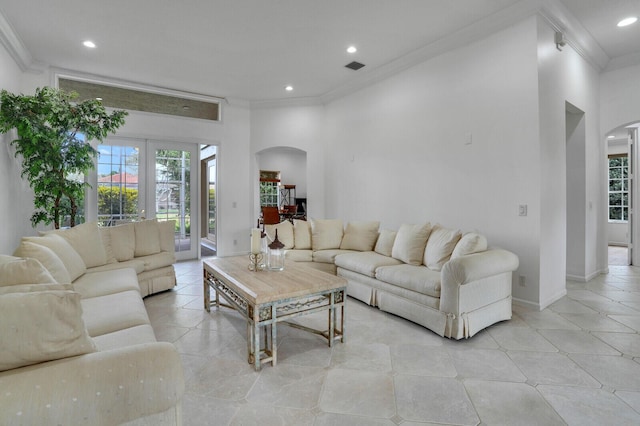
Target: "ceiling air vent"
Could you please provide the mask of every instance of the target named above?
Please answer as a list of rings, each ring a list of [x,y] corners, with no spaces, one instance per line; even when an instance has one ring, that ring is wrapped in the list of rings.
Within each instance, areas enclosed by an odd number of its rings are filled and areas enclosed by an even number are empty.
[[[346,65],[345,66],[345,67],[350,69],[356,71],[364,67],[365,65],[361,63],[354,61]]]

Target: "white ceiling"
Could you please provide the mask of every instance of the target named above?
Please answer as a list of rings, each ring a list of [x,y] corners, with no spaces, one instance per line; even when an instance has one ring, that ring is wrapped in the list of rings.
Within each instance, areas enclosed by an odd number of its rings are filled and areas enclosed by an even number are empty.
[[[628,15],[640,16],[640,0],[281,0],[195,0],[183,1],[157,0],[0,0],[0,13],[9,24],[0,27],[6,34],[0,40],[16,40],[13,44],[23,48],[31,63],[27,67],[39,64],[138,83],[213,96],[242,99],[255,102],[292,98],[319,97],[360,80],[424,49],[437,44],[471,28],[480,28],[484,22],[504,22],[506,18],[550,4],[559,9],[568,9],[582,24],[609,59],[640,55],[640,23],[622,30],[615,27],[618,20]],[[353,59],[367,66],[356,73],[343,67]],[[82,47],[85,38],[97,43],[97,48],[92,50]],[[352,55],[345,52],[348,45],[355,45],[359,51]],[[289,84],[294,86],[294,92],[285,92],[284,87]]]

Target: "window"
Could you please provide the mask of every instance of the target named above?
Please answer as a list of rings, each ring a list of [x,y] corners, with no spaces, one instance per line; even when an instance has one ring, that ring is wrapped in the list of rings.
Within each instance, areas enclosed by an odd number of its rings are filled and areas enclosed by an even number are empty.
[[[608,189],[609,201],[609,221],[628,221],[628,209],[629,205],[628,192],[628,158],[626,154],[621,155],[613,155],[609,156],[609,185]]]
[[[139,204],[138,170],[139,162],[139,148],[131,146],[122,146],[103,144],[98,147],[100,154],[98,161],[98,186],[97,190],[98,208],[98,222],[103,226],[112,226],[122,222],[128,222],[138,218]]]
[[[279,207],[279,202],[278,197],[279,193],[280,173],[279,171],[266,171],[260,170],[260,207]]]

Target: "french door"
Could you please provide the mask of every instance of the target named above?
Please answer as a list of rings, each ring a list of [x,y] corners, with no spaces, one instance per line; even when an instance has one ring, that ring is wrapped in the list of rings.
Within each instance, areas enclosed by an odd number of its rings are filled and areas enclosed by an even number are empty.
[[[122,223],[144,219],[156,218],[160,221],[176,221],[175,236],[176,257],[180,260],[198,258],[198,206],[197,189],[198,145],[185,143],[123,138],[110,138],[97,148],[100,153],[97,170],[93,178],[91,195],[88,199],[89,204],[95,206],[95,217],[101,226],[112,226]]]

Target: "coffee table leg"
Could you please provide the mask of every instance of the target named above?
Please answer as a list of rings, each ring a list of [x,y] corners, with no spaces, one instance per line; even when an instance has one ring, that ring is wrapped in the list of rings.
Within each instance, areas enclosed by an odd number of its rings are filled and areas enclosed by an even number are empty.
[[[329,321],[329,328],[328,333],[329,347],[333,346],[334,335],[335,331],[335,321],[336,317],[335,304],[335,292],[331,292],[330,295]]]
[[[274,304],[272,307],[272,319],[275,321],[271,325],[271,337],[270,348],[272,360],[272,366],[275,367],[277,362],[277,322],[275,322],[276,316],[276,307]],[[266,329],[265,332],[266,335]]]
[[[203,288],[204,304],[204,308],[206,312],[210,312],[210,295],[209,284],[207,280],[206,272],[204,273],[203,282]]]
[[[250,364],[254,362],[253,347],[253,337],[251,321],[247,320],[247,343],[248,357],[248,361]]]

